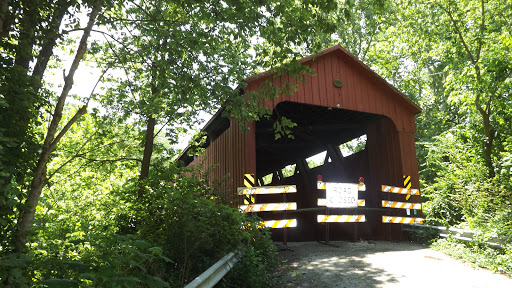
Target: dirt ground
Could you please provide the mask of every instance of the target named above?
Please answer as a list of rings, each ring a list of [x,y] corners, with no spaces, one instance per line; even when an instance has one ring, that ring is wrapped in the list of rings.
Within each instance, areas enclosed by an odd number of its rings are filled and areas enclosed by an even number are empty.
[[[314,242],[288,243],[288,250],[282,244],[278,246],[281,265],[278,272],[278,284],[272,287],[298,287],[302,288],[311,287],[344,287],[348,288],[369,287],[452,287],[512,287],[512,278],[485,270],[472,267],[468,264],[455,260],[444,254],[427,248],[419,244],[406,242],[365,241],[355,242],[346,242],[334,241],[332,246]]]

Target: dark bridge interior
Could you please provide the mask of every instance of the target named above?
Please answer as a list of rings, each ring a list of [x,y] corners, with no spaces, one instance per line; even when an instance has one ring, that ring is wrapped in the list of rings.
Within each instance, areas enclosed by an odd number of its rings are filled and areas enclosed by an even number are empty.
[[[286,166],[290,165],[314,155],[338,146],[346,142],[366,134],[366,124],[385,117],[381,115],[359,112],[342,109],[330,108],[293,102],[281,102],[276,106],[271,119],[262,119],[256,123],[256,143],[257,165],[257,174],[266,175]],[[284,136],[276,140],[273,126],[282,116],[294,122],[298,126],[291,128],[292,138]]]
[[[368,125],[387,117],[381,115],[359,112],[336,108],[331,108],[291,102],[281,102],[276,107],[271,118],[261,120],[256,123],[256,176],[261,186],[293,184],[297,185],[297,193],[270,195],[257,195],[255,203],[297,202],[297,211],[275,212],[259,212],[258,216],[265,220],[280,219],[297,219],[299,224],[296,228],[288,229],[286,237],[288,241],[314,241],[326,238],[326,224],[317,223],[317,214],[372,214],[379,210],[374,196],[367,192],[359,192],[359,199],[366,199],[367,206],[355,208],[330,208],[328,213],[326,207],[318,207],[317,198],[325,198],[325,190],[317,190],[316,183],[320,174],[325,182],[338,182],[357,183],[360,176],[370,181],[368,153],[364,143],[362,148],[349,156],[344,156],[340,149],[340,145],[366,134]],[[333,223],[329,233],[329,239],[351,240],[358,235],[364,238],[372,238],[376,228],[374,223]],[[274,124],[281,117],[285,117],[297,125],[291,129],[293,139],[283,136],[276,140]],[[273,229],[273,239],[284,241],[284,229]],[[323,159],[316,159],[317,164],[306,161],[308,158],[325,151]]]

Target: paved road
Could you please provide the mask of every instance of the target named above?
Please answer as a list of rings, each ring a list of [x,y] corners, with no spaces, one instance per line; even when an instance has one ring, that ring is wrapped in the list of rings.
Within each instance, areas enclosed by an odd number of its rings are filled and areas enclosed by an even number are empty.
[[[362,241],[353,243],[349,242],[331,242],[335,247],[313,242],[288,243],[289,250],[279,250],[279,257],[283,264],[279,271],[279,283],[273,287],[298,287],[302,288],[341,287],[351,288],[364,287],[405,287],[409,288],[430,287],[449,287],[453,288],[464,287],[512,287],[512,278],[482,269],[474,268],[469,265],[453,259],[440,252],[435,251],[418,244],[405,242],[398,243],[381,241],[369,242]]]

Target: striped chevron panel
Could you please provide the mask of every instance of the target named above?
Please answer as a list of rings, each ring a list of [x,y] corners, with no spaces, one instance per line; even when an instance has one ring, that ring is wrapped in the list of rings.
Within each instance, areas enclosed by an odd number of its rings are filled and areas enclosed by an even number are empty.
[[[297,192],[296,185],[285,185],[283,186],[261,186],[249,188],[245,187],[239,187],[238,186],[237,191],[239,195],[243,195],[264,194],[270,194],[291,193],[295,193]]]
[[[423,224],[423,218],[419,218],[403,217],[386,216],[382,216],[382,222],[385,223],[394,223],[413,224]]]
[[[420,193],[418,189],[409,189],[397,187],[392,186],[382,185],[382,191],[385,192],[401,194],[416,195],[420,195]]]
[[[264,221],[259,225],[273,229],[278,228],[297,227],[297,220],[295,219],[286,219],[282,220],[274,220]]]
[[[296,202],[287,202],[283,203],[273,203],[261,204],[243,205],[239,206],[240,210],[245,213],[252,212],[276,211],[295,210],[297,209],[297,205]]]
[[[244,186],[247,187],[254,187],[256,182],[255,183],[255,178],[254,174],[244,174]]]
[[[409,209],[416,209],[421,210],[421,203],[407,203],[403,202],[385,201],[383,199],[382,203],[382,207],[392,208]]]
[[[408,189],[410,189],[412,185],[411,180],[411,176],[407,175],[403,175],[404,187]]]
[[[317,201],[317,205],[320,206],[326,206],[327,204],[327,200],[324,198],[318,198]],[[361,199],[359,200],[358,201],[358,206],[365,206],[365,199]]]
[[[245,175],[244,173],[244,186],[250,188],[255,186],[255,179],[254,174],[250,174],[246,173]],[[244,195],[243,199],[245,205],[254,204],[256,201],[254,196],[250,195]]]
[[[326,188],[326,182],[317,182],[317,189],[320,190],[325,190]],[[358,191],[366,191],[366,189],[365,184],[358,184]]]
[[[332,222],[340,223],[345,222],[343,223],[352,222],[366,222],[366,220],[365,215],[317,215],[317,222],[322,223],[327,222],[334,223]]]

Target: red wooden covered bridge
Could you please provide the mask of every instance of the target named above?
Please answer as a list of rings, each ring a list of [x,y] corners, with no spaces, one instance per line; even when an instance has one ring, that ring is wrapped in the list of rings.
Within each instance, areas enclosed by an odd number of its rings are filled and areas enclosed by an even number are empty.
[[[420,222],[422,216],[419,191],[395,188],[406,186],[404,175],[409,177],[413,188],[419,188],[419,181],[414,134],[416,129],[414,117],[421,111],[420,107],[342,47],[338,45],[301,60],[302,64],[311,67],[313,75],[306,75],[304,83],[286,74],[278,77],[265,72],[248,78],[243,92],[256,91],[268,80],[277,86],[296,82],[297,88],[295,92],[266,101],[264,105],[273,110],[273,117],[250,123],[248,130],[240,129],[236,121],[223,117],[220,111],[203,128],[209,138],[202,156],[193,157],[184,151],[179,159],[186,165],[216,166],[211,176],[226,180],[221,187],[221,196],[234,206],[243,205],[245,196],[247,204],[270,203],[287,203],[282,205],[244,206],[245,211],[258,211],[259,216],[275,227],[287,226],[291,224],[292,228],[273,229],[273,236],[276,240],[285,238],[289,241],[309,241],[363,239],[398,239],[402,236],[400,223]],[[348,208],[326,207],[325,201],[328,191],[317,182],[359,184],[360,177],[364,177],[364,191],[356,192],[359,204]],[[255,186],[272,186],[295,185],[293,193],[238,195],[237,187],[244,187],[244,174],[255,174]],[[273,126],[278,117],[286,117],[298,125],[291,129],[294,139],[282,137],[276,141]],[[357,138],[362,149],[351,155],[339,149],[340,145]],[[322,153],[316,159],[317,164],[308,163],[307,158]],[[271,220],[287,219],[281,224]]]

